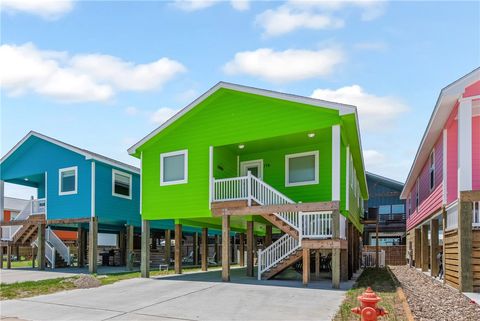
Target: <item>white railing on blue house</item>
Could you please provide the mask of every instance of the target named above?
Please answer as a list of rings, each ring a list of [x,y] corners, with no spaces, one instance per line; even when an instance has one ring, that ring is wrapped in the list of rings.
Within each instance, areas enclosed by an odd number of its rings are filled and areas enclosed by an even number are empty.
[[[19,221],[26,220],[32,215],[38,215],[45,214],[45,205],[46,199],[31,199],[24,208],[16,217],[11,220],[14,221]],[[1,226],[2,234],[1,239],[8,241],[12,241],[17,232],[19,232],[23,225],[12,225],[10,226]]]

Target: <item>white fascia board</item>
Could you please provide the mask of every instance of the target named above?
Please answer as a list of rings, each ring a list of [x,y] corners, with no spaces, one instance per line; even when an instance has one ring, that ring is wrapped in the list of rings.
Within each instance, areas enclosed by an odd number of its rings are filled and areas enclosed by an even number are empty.
[[[154,130],[134,145],[127,150],[130,155],[135,154],[137,149],[146,142],[155,136],[202,102],[215,92],[222,88],[252,94],[294,102],[320,107],[338,110],[340,115],[344,115],[354,113],[356,113],[356,107],[351,105],[344,104],[307,97],[279,92],[241,85],[225,82],[219,82],[191,103],[182,109],[160,126]]]

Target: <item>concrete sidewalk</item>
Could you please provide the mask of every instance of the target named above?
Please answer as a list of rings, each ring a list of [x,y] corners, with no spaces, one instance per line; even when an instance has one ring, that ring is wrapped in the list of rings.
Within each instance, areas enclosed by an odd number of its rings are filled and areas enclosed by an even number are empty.
[[[221,275],[220,271],[147,279],[132,279],[97,288],[74,290],[19,300],[2,301],[0,304],[2,317],[16,317],[26,320],[52,321],[59,320],[202,320],[331,320],[342,302],[346,290],[351,286],[352,282],[342,284],[342,290],[332,290],[330,280],[313,282],[307,289],[298,281],[277,280],[271,281],[259,281],[244,276],[244,269],[234,269],[232,273],[232,282],[228,283],[219,282]]]

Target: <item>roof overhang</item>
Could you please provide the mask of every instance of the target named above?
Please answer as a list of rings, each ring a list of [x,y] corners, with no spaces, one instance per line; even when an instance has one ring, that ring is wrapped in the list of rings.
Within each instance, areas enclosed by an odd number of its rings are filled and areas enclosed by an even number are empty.
[[[400,197],[400,198],[405,200],[429,156],[431,150],[434,146],[458,100],[461,98],[466,86],[480,80],[480,68],[478,68],[445,87],[441,91],[437,100],[435,107],[423,136],[417,152]]]
[[[225,82],[220,82],[218,83],[173,116],[138,142],[128,149],[128,153],[132,155],[136,154],[138,148],[169,126],[185,114],[194,108],[218,90],[223,88],[241,92],[253,94],[289,101],[300,103],[308,105],[338,110],[340,115],[355,113],[356,115],[356,106],[322,100],[308,97],[290,94],[257,88]]]
[[[34,131],[30,131],[27,135],[22,138],[14,147],[1,158],[0,163],[1,164],[7,159],[23,144],[31,137],[34,136],[71,151],[81,155],[85,157],[85,159],[98,161],[115,167],[135,173],[140,174],[140,169],[134,166],[126,164],[104,156],[63,142],[53,138]]]

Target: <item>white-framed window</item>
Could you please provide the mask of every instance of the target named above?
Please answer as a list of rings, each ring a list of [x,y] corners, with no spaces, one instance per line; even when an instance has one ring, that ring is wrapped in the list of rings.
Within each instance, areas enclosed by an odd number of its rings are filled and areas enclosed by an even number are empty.
[[[72,166],[74,167],[71,167],[59,169],[59,195],[66,195],[77,194],[78,186],[78,170],[77,166]]]
[[[118,197],[129,199],[132,199],[132,175],[112,168],[112,195]]]
[[[172,152],[164,153],[160,155],[160,186],[188,183],[188,150],[181,150]]]
[[[429,170],[429,182],[430,192],[435,186],[435,149],[433,149],[430,155],[429,161],[430,165]]]
[[[285,186],[298,186],[305,185],[318,184],[319,180],[319,151],[312,151],[310,152],[298,153],[285,156]]]

